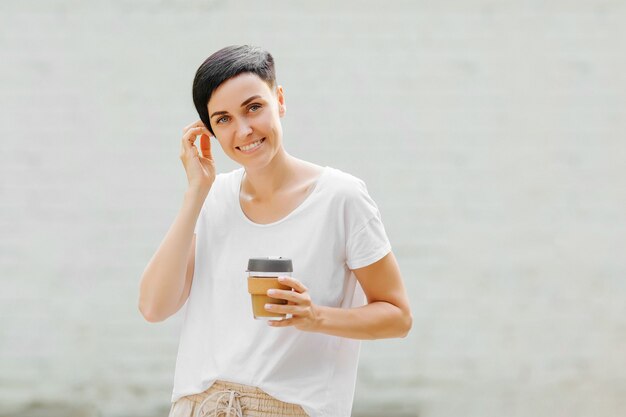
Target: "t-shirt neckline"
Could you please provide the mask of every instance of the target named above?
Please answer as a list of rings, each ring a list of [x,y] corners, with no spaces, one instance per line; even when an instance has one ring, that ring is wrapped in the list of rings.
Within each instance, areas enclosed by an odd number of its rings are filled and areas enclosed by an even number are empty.
[[[256,223],[246,216],[241,206],[240,199],[241,184],[245,172],[245,168],[241,168],[236,182],[235,193],[235,204],[240,215],[245,222],[254,226],[261,227],[270,227],[282,223],[294,215],[308,205],[315,194],[319,192],[321,182],[329,170],[329,166],[324,166],[321,173],[316,180],[314,188],[304,200],[294,209],[282,218],[274,222],[265,224]]]

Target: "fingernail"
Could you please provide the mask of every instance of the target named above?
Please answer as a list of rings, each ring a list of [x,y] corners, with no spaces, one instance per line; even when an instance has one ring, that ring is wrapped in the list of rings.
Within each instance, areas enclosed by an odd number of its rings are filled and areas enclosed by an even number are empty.
[[[285,281],[286,277],[282,276],[277,278],[279,279],[277,280],[281,281]]]
[[[272,307],[272,305],[270,304],[265,304],[265,308],[267,309],[271,309]]]
[[[272,295],[276,294],[276,290],[270,289],[267,294],[270,295]]]

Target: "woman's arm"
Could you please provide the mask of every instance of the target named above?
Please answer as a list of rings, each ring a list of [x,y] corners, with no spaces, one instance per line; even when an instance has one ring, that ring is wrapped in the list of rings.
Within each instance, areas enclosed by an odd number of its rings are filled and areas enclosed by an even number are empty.
[[[182,206],[175,220],[158,249],[146,267],[141,278],[138,307],[145,319],[150,322],[162,321],[176,312],[184,303],[184,299],[189,293],[189,289],[191,285],[193,262],[190,258],[195,254],[194,239],[194,228],[206,196],[207,192],[190,189],[186,191]]]
[[[407,336],[412,326],[412,317],[408,299],[399,268],[394,255],[391,252],[384,257],[371,265],[353,270],[367,298],[368,304],[358,308],[338,308],[314,305],[311,301],[308,291],[300,282],[293,278],[286,279],[283,283],[292,287],[296,291],[287,291],[275,290],[271,297],[289,300],[291,305],[280,305],[270,304],[269,311],[292,314],[293,318],[280,321],[270,321],[269,326],[282,327],[293,325],[301,330],[319,332],[342,337],[358,339],[376,339],[402,337]]]

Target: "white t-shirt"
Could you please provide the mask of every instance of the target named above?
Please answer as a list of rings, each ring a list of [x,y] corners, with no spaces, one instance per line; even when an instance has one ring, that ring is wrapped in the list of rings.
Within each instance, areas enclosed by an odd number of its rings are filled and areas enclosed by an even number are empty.
[[[218,379],[257,387],[281,401],[298,404],[312,417],[347,417],[351,414],[360,348],[360,340],[298,330],[292,326],[281,328],[270,327],[265,320],[254,320],[252,312],[251,297],[247,290],[247,262],[252,257],[280,256],[292,259],[294,271],[291,275],[307,286],[313,304],[344,308],[358,307],[366,303],[364,293],[351,270],[369,265],[379,260],[392,250],[385,231],[378,208],[369,195],[364,181],[337,169],[325,166],[314,189],[300,205],[281,220],[268,224],[255,224],[244,213],[238,200],[244,167],[218,175],[204,203],[195,228],[196,242],[194,278],[186,305],[176,365],[172,403],[184,396],[204,392]]]

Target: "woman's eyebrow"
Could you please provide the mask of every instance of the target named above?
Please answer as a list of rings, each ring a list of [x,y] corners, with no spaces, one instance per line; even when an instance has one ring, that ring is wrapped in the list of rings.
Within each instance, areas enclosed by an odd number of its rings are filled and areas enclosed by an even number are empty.
[[[251,101],[258,98],[262,98],[261,97],[260,95],[254,95],[244,101],[240,106],[241,107],[245,106],[246,105]],[[217,115],[227,114],[227,112],[225,111],[217,111],[210,115],[210,118],[212,118]]]

